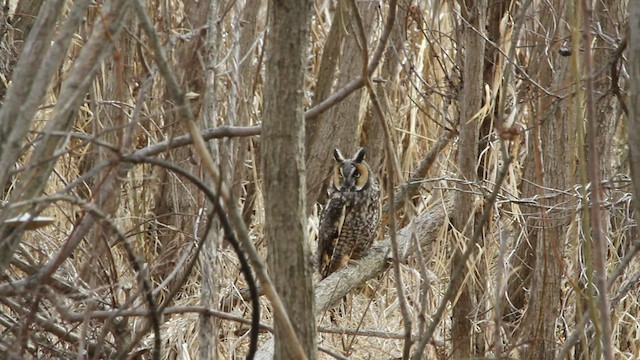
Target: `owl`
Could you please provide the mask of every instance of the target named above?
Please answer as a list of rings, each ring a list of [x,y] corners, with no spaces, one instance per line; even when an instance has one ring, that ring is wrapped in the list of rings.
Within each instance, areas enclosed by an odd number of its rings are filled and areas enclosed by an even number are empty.
[[[380,189],[368,165],[364,160],[365,154],[364,149],[359,148],[352,159],[345,159],[338,149],[334,149],[334,157],[337,162],[331,180],[328,201],[320,215],[318,256],[319,273],[323,279],[345,265],[351,260],[355,260],[365,255],[373,243],[380,218]]]

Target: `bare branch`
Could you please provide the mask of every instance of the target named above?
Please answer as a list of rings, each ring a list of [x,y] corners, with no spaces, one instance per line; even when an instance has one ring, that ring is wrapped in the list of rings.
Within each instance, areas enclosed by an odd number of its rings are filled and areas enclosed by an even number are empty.
[[[588,177],[591,183],[591,208],[583,208],[589,212],[591,225],[591,233],[593,248],[593,260],[595,285],[598,290],[598,305],[600,326],[596,329],[601,330],[600,338],[605,360],[613,360],[613,353],[611,327],[610,313],[607,284],[607,273],[606,269],[607,245],[602,226],[600,176],[600,169],[596,143],[596,134],[597,128],[595,112],[594,83],[593,75],[592,36],[591,30],[593,11],[591,1],[583,0],[584,26],[583,30],[584,42],[584,70],[586,118],[587,123]]]
[[[305,120],[310,120],[314,119],[319,115],[345,98],[355,91],[365,85],[365,79],[361,74],[342,88],[334,92],[333,94],[323,101],[305,112]],[[376,49],[373,54],[371,59],[368,64],[367,69],[367,73],[370,74],[374,72],[378,65],[381,59],[396,19],[397,4],[397,0],[389,0],[389,10],[386,23]]]
[[[387,176],[387,193],[394,194],[394,180],[396,169],[399,169],[389,128],[389,122],[375,91],[371,81],[369,69],[366,65],[368,54],[366,37],[362,19],[354,0],[350,0],[349,3],[356,21],[358,38],[362,49],[363,64],[362,75],[382,128],[385,142],[385,148]],[[403,360],[409,359],[412,343],[411,334],[412,322],[402,278],[399,261],[398,244],[396,236],[395,205],[395,198],[391,198],[388,204],[389,208],[389,227],[391,250],[395,284],[402,315],[405,335],[403,351]],[[401,172],[397,175],[401,176]]]
[[[300,344],[281,300],[275,289],[271,280],[267,273],[265,264],[261,259],[253,243],[249,237],[246,225],[242,219],[235,202],[232,198],[227,184],[221,179],[219,171],[212,159],[205,142],[200,133],[191,109],[186,102],[185,96],[180,89],[174,73],[170,67],[165,51],[160,42],[152,24],[141,1],[137,0],[133,2],[136,12],[144,30],[148,37],[155,54],[155,60],[161,74],[165,78],[170,96],[174,99],[181,114],[186,121],[191,135],[194,140],[195,149],[202,160],[205,169],[215,184],[220,184],[220,195],[223,200],[227,210],[231,213],[231,220],[244,248],[250,259],[267,297],[273,306],[274,314],[287,331],[289,338],[294,349],[301,359],[305,357]]]
[[[368,252],[367,256],[358,260],[356,264],[345,267],[335,272],[320,282],[315,286],[316,302],[316,313],[321,314],[328,310],[354,288],[363,284],[388,269],[391,250],[391,240],[387,237]],[[416,251],[416,242],[412,240],[412,236],[417,235],[421,247],[427,252],[440,234],[441,227],[446,225],[448,214],[452,213],[457,193],[450,193],[429,209],[412,220],[412,224],[405,227],[396,234],[398,245],[398,262],[403,262]],[[272,338],[258,351],[256,359],[268,359],[272,357]],[[403,333],[403,338],[407,337]]]

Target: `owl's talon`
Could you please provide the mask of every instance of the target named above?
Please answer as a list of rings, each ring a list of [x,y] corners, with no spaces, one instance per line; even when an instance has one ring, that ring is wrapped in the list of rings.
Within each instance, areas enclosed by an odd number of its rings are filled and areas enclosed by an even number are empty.
[[[353,266],[359,266],[360,262],[360,259],[350,259],[348,263],[348,265]]]

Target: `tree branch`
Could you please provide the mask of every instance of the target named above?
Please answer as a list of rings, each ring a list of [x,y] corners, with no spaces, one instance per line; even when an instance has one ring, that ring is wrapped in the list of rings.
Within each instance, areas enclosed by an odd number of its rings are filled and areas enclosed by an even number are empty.
[[[606,258],[607,254],[607,244],[602,224],[600,171],[599,158],[596,143],[596,125],[593,66],[592,43],[593,37],[591,31],[593,19],[593,11],[591,1],[583,0],[583,6],[584,26],[583,30],[584,44],[585,49],[583,58],[585,75],[584,79],[587,132],[587,168],[588,178],[592,185],[591,198],[591,208],[586,208],[590,216],[592,245],[593,249],[594,284],[597,289],[597,301],[600,325],[595,333],[599,334],[603,353],[606,360],[613,360],[612,334],[607,284]]]
[[[319,115],[333,106],[348,96],[352,93],[365,85],[365,78],[360,75],[342,88],[336,91],[325,100],[304,112],[305,120],[310,120],[314,119]],[[370,74],[374,72],[378,65],[382,57],[395,22],[397,6],[397,0],[390,0],[389,5],[389,11],[387,17],[387,21],[381,35],[376,49],[373,54],[371,59],[368,64],[367,71]]]
[[[315,286],[316,304],[316,313],[321,314],[331,308],[333,304],[343,298],[347,293],[388,269],[391,247],[390,237],[385,239],[372,248],[368,255],[358,260],[356,264],[345,267],[333,273]],[[458,194],[453,192],[447,194],[437,203],[417,217],[409,224],[397,232],[398,252],[398,261],[403,262],[416,251],[416,241],[412,241],[412,237],[416,237],[421,248],[428,253],[440,233],[441,229],[446,223],[449,215],[452,211]],[[273,340],[271,337],[256,354],[256,359],[273,359]]]
[[[235,202],[232,198],[227,184],[221,179],[219,170],[216,166],[201,135],[192,111],[185,98],[184,94],[181,90],[174,72],[171,68],[164,49],[161,45],[156,32],[141,1],[133,1],[134,7],[143,28],[150,41],[154,52],[155,60],[161,74],[167,83],[167,87],[169,94],[174,100],[181,115],[185,119],[191,135],[194,140],[194,147],[202,162],[204,168],[214,183],[219,184],[219,195],[223,200],[237,234],[253,266],[267,297],[273,308],[274,315],[286,330],[293,350],[303,358],[305,357],[304,352],[295,332],[282,302],[267,272],[266,266],[260,257],[253,243],[249,237],[246,225],[242,219]]]

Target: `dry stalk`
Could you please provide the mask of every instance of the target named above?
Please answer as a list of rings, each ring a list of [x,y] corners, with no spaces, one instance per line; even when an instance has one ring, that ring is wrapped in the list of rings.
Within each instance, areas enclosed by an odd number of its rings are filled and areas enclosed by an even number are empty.
[[[471,29],[476,32],[478,36],[482,37],[485,42],[495,48],[505,59],[510,64],[529,82],[540,91],[549,96],[558,99],[562,99],[563,96],[556,94],[545,88],[529,75],[526,70],[515,62],[514,58],[509,57],[502,49],[484,34],[480,31],[469,24],[467,20],[460,14],[455,10],[451,10],[457,13],[458,18],[466,24]],[[533,0],[527,0],[529,3]]]
[[[440,153],[444,150],[456,134],[454,131],[444,130],[444,132],[440,138],[434,143],[422,159],[410,179],[406,181],[394,195],[393,200],[395,209],[399,209],[406,201],[411,199],[419,192],[422,181],[426,176]],[[382,213],[389,213],[390,204],[389,203],[382,206]]]
[[[474,227],[473,235],[467,244],[465,251],[462,255],[457,266],[453,271],[450,282],[438,308],[432,318],[431,324],[428,328],[424,337],[419,342],[418,348],[424,348],[433,335],[436,327],[439,324],[446,309],[447,303],[454,295],[454,290],[452,284],[454,284],[454,280],[461,276],[466,266],[466,262],[475,250],[477,248],[476,244],[482,234],[482,230],[488,221],[503,181],[506,177],[509,167],[513,159],[512,157],[508,157],[505,161],[503,167],[498,174],[495,185],[491,193],[486,199],[481,217]]]
[[[138,280],[142,288],[144,297],[149,307],[148,315],[151,317],[154,333],[158,340],[154,344],[154,358],[159,359],[160,349],[160,316],[157,305],[152,293],[152,286],[148,274],[146,265],[136,254],[128,238],[108,216],[92,203],[67,195],[53,195],[48,197],[31,199],[27,201],[20,202],[15,204],[17,206],[29,206],[33,204],[47,205],[54,202],[62,201],[79,206],[89,214],[93,220],[101,222],[107,226],[119,240],[116,242],[122,244],[128,256],[130,263],[138,277]],[[76,248],[68,245],[71,241],[68,241],[58,254],[36,274],[28,279],[22,284],[15,284],[26,288],[30,287],[48,282],[48,278],[52,276],[52,272],[57,268],[58,262],[63,261],[71,256],[72,251]],[[91,347],[91,352],[97,356],[101,348],[101,341],[99,340],[96,345]],[[82,322],[87,313],[83,313],[78,321]]]
[[[587,310],[581,314],[578,322],[575,326],[573,331],[566,339],[560,350],[557,354],[555,360],[561,360],[566,359],[566,358],[573,347],[576,343],[584,334],[585,328],[591,317],[591,312]],[[631,262],[640,252],[640,241],[636,240],[633,247],[630,250],[624,257],[616,268],[608,278],[607,281],[607,290],[610,289],[627,268]],[[623,286],[617,294],[613,297],[611,306],[615,306],[627,292],[631,290],[631,286]],[[640,273],[635,275],[636,282]],[[633,280],[629,285],[634,284]]]
[[[608,296],[606,268],[607,247],[606,238],[603,233],[601,214],[601,192],[599,159],[597,153],[596,134],[597,128],[595,110],[592,45],[593,36],[591,32],[593,12],[591,1],[585,0],[583,6],[584,21],[583,25],[584,47],[585,97],[587,132],[588,164],[587,168],[588,176],[591,186],[591,207],[589,211],[592,229],[591,233],[593,248],[593,260],[595,284],[598,291],[598,299],[599,317],[601,329],[600,336],[605,360],[613,360],[613,354],[610,313]]]
[[[31,122],[50,79],[41,76],[39,80],[47,80],[43,82],[36,82],[36,75],[33,69],[39,69],[43,62],[52,60],[48,50],[51,45],[51,41],[57,21],[62,9],[62,1],[58,0],[45,3],[40,14],[33,25],[26,42],[13,76],[21,81],[14,81],[8,91],[0,111],[0,136],[3,140],[0,144],[0,169],[11,169],[18,158],[23,141],[28,132]],[[4,189],[9,179],[9,174],[6,170],[0,174],[0,186]],[[54,66],[40,71],[51,76],[57,65],[54,58]],[[3,272],[8,261],[3,259],[0,268]],[[9,214],[0,214],[0,221],[4,221]],[[3,249],[2,254],[13,254]],[[67,45],[72,36],[67,35]],[[31,106],[22,108],[25,102]]]
[[[352,93],[365,85],[365,78],[360,75],[320,103],[307,110],[304,114],[307,121],[314,119],[319,115],[345,98]],[[374,72],[380,61],[384,52],[390,35],[394,25],[396,14],[397,0],[390,0],[389,5],[389,13],[379,41],[370,61],[368,63],[366,73],[370,74]]]
[[[394,183],[395,170],[399,168],[393,148],[393,144],[390,133],[386,113],[381,105],[371,81],[369,70],[367,65],[368,57],[367,41],[362,20],[354,0],[350,0],[349,4],[352,8],[353,13],[357,27],[357,37],[359,40],[363,61],[362,78],[368,91],[376,112],[380,120],[385,142],[385,148],[387,175],[387,194],[395,194]],[[391,243],[392,263],[397,294],[402,315],[405,335],[403,351],[403,359],[409,359],[412,344],[411,333],[412,324],[411,315],[408,304],[403,283],[399,260],[398,245],[396,236],[395,203],[394,198],[390,196],[389,207],[389,231]],[[390,22],[395,21],[395,3],[390,3]],[[401,172],[398,172],[398,176],[401,177]]]
[[[249,265],[239,244],[235,237],[232,229],[214,191],[193,175],[180,167],[156,158],[152,158],[136,156],[126,156],[121,158],[122,161],[132,163],[147,163],[166,168],[184,177],[200,189],[204,193],[214,206],[216,212],[229,242],[232,246],[237,255],[240,262],[240,268],[248,283],[254,306],[252,317],[252,330],[251,328],[252,339],[248,356],[251,357],[257,346],[257,339],[259,327],[259,308],[257,290]],[[194,255],[191,260],[185,267],[183,276],[174,286],[170,291],[163,304],[157,308],[160,313],[167,307],[171,300],[183,286],[194,267],[205,243],[202,239],[198,244]],[[145,326],[134,338],[128,345],[119,350],[119,354],[122,356],[127,354],[132,346],[139,342],[148,329]],[[212,224],[212,217],[213,213],[211,213],[207,222],[207,228],[205,232],[205,238],[209,232]]]
[[[0,169],[12,169],[19,157],[23,142],[33,118],[53,76],[60,65],[71,41],[72,35],[83,19],[89,1],[84,0],[75,3],[70,12],[68,18],[51,44],[51,40],[56,24],[57,19],[63,7],[61,1],[53,1],[45,3],[42,10],[29,34],[26,45],[14,75],[19,81],[15,81],[9,90],[0,112],[0,136],[3,140],[0,145]],[[18,229],[9,236],[5,235],[0,243],[0,274],[4,272],[22,236],[22,231]],[[34,179],[40,183],[32,185],[34,189],[30,194],[34,196],[39,195],[38,190],[44,188],[44,183],[48,177],[43,175],[41,179]],[[0,187],[5,188],[12,173],[4,170],[0,175]],[[9,212],[0,212],[0,224],[13,215]],[[17,192],[13,194],[13,199],[24,199],[30,195]],[[93,39],[100,37],[104,43],[104,33],[95,32]],[[81,63],[86,68],[89,61],[85,60]],[[87,74],[79,74],[87,78],[93,78]],[[24,209],[16,209],[17,212],[27,211]],[[6,229],[0,228],[0,232],[4,233]],[[64,119],[64,115],[56,118]],[[81,95],[75,94],[76,99]]]
[[[505,127],[506,119],[505,114],[508,88],[510,84],[513,68],[517,66],[513,60],[515,56],[520,34],[525,22],[527,12],[532,3],[532,0],[527,0],[521,5],[514,25],[514,29],[510,41],[508,55],[501,50],[501,55],[506,58],[503,71],[498,72],[502,77],[502,81],[500,87],[498,103],[498,114],[494,126],[500,134]],[[505,261],[506,244],[501,235],[500,242],[498,259],[497,259],[494,307],[494,350],[498,357],[503,356],[503,348],[501,332],[502,326],[502,303],[504,295],[505,273],[504,265]],[[504,142],[501,142],[501,153],[503,158],[510,158]],[[480,35],[484,32],[473,29]],[[517,103],[517,99],[514,98],[512,102]],[[519,141],[518,135],[514,141]],[[496,47],[500,50],[500,46]]]
[[[176,102],[178,110],[187,122],[188,128],[194,142],[194,146],[203,163],[205,169],[214,183],[220,184],[219,194],[223,200],[227,210],[231,213],[232,222],[246,252],[250,259],[267,297],[273,306],[274,314],[282,325],[288,335],[287,339],[293,352],[302,360],[306,357],[280,298],[275,289],[271,280],[266,271],[266,266],[260,258],[255,247],[249,238],[248,232],[235,203],[230,194],[227,183],[223,182],[204,141],[201,135],[190,107],[186,102],[184,95],[180,89],[174,73],[171,69],[164,50],[160,43],[154,28],[147,15],[143,4],[138,0],[133,2],[135,9],[143,28],[149,39],[155,55],[155,60],[163,77],[165,78],[170,95]]]

